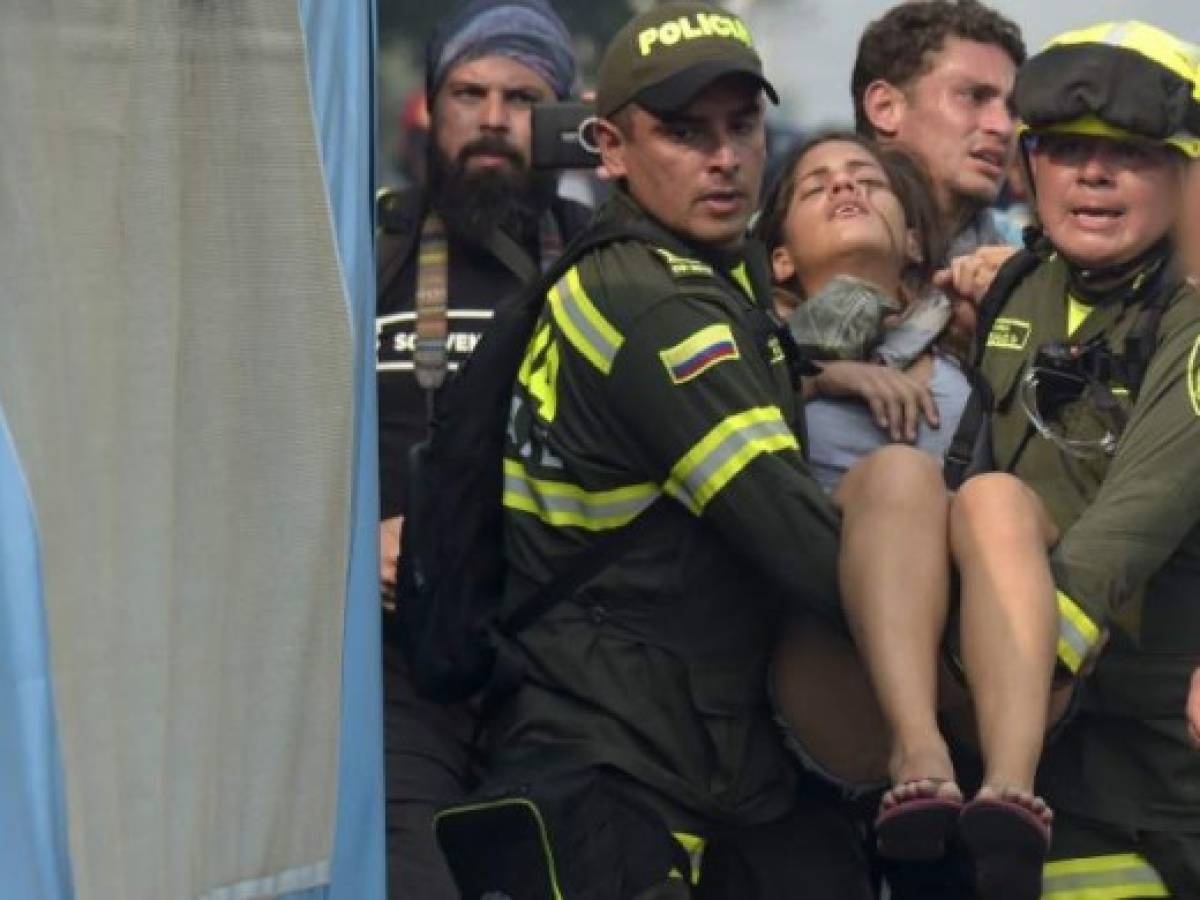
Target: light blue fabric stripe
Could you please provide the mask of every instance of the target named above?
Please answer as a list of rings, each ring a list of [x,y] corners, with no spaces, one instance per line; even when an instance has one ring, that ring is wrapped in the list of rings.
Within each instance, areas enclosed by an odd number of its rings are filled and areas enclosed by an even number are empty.
[[[375,3],[351,3],[340,0],[298,0],[307,45],[310,86],[336,240],[356,346],[355,468],[343,661],[343,690],[337,819],[330,887],[288,894],[289,900],[385,900],[381,668],[378,595],[378,555],[377,430],[373,347],[374,343],[375,275],[372,236],[374,108],[373,77]]]
[[[4,896],[32,900],[69,900],[73,895],[69,856],[63,771],[58,743],[43,599],[36,520],[24,475],[3,414],[0,409],[0,882]]]

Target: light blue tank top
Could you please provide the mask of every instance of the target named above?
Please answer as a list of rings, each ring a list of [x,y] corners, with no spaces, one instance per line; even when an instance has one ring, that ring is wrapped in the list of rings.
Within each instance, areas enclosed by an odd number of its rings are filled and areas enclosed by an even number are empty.
[[[827,492],[832,492],[848,469],[862,457],[892,442],[888,434],[876,425],[869,408],[861,400],[818,398],[805,403],[805,413],[810,466],[815,477]],[[930,388],[938,410],[940,425],[936,430],[921,419],[915,446],[941,461],[949,448],[971,391],[970,383],[957,363],[950,357],[935,352]]]

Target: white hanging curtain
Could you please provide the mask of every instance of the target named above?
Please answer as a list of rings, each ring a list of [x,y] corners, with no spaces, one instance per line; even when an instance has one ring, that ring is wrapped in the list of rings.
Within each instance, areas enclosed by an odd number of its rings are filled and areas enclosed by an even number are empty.
[[[0,33],[0,224],[0,398],[27,481],[41,541],[43,583],[75,891],[80,900],[265,897],[319,886],[329,881],[337,790],[338,740],[354,438],[354,349],[310,102],[303,37],[295,0],[74,0],[8,0]]]

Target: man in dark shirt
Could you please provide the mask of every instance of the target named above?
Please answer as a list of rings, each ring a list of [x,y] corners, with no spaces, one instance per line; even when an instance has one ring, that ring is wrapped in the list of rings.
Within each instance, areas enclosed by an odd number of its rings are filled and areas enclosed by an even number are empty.
[[[427,47],[426,83],[432,122],[428,186],[386,195],[381,201],[377,314],[381,517],[381,583],[385,608],[384,673],[388,843],[390,896],[413,900],[458,896],[432,837],[432,811],[458,798],[470,781],[469,748],[475,717],[468,707],[436,705],[417,697],[388,617],[405,512],[407,459],[410,448],[425,437],[429,415],[441,388],[473,350],[497,306],[516,296],[588,218],[586,209],[556,198],[556,178],[530,168],[530,110],[534,103],[566,97],[575,75],[568,32],[555,11],[542,0],[473,0],[444,21]]]

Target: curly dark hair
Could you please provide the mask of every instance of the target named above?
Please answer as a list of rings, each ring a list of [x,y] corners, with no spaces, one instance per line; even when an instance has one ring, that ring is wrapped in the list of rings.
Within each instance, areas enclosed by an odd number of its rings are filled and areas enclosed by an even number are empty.
[[[909,0],[893,7],[880,18],[869,24],[860,38],[851,80],[851,91],[857,132],[875,138],[875,131],[865,112],[864,97],[867,87],[877,79],[902,88],[931,69],[930,55],[942,49],[948,36],[998,46],[1006,52],[1018,67],[1026,60],[1026,50],[1019,27],[1012,21],[977,0]]]
[[[908,299],[920,295],[930,286],[933,274],[940,265],[946,251],[947,242],[933,195],[931,181],[920,163],[900,148],[882,146],[870,139],[850,132],[829,131],[798,142],[784,156],[776,176],[764,196],[761,212],[754,226],[753,235],[770,251],[784,243],[784,229],[795,193],[797,177],[803,160],[814,148],[830,142],[847,142],[863,148],[878,161],[904,213],[906,224],[914,233],[920,258],[910,263],[902,274],[902,285]]]

